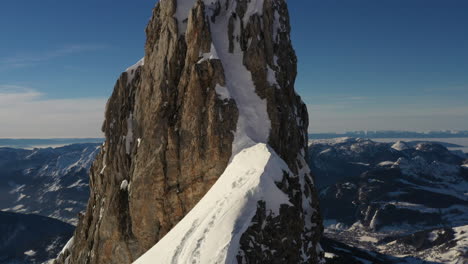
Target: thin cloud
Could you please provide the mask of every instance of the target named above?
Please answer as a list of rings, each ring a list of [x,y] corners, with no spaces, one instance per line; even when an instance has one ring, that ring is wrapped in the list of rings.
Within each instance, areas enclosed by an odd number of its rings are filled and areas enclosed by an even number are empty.
[[[369,97],[361,96],[352,96],[350,97],[346,97],[345,100],[359,101],[363,101],[370,100],[370,98]]]
[[[106,98],[85,98],[63,99],[49,99],[43,94],[31,88],[11,85],[0,85],[0,119],[2,122],[2,128],[0,131],[0,137],[19,138],[40,138],[63,137],[101,137],[100,128],[103,122],[104,110],[106,102]]]
[[[104,49],[108,47],[107,45],[97,44],[76,44],[74,45],[70,45],[53,50],[42,52],[22,54],[19,54],[15,56],[4,58],[0,58],[0,70],[8,70],[27,67],[33,66],[45,62],[58,58],[80,53],[96,51]]]
[[[427,88],[423,90],[424,92],[429,93],[433,92],[437,93],[442,92],[442,93],[453,92],[467,92],[468,90],[468,84],[464,84],[466,85],[462,85],[443,87],[437,87]]]
[[[0,108],[10,104],[15,105],[15,104],[28,102],[41,97],[41,93],[32,89],[28,87],[16,85],[0,85]]]
[[[356,95],[336,94],[324,94],[320,95],[314,96],[309,96],[303,97],[305,101],[310,102],[332,102],[337,104],[348,103],[354,103],[373,100],[375,98],[367,96],[361,95]]]

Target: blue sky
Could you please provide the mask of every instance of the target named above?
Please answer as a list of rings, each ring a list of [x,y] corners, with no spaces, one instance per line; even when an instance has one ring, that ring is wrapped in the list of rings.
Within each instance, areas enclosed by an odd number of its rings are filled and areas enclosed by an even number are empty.
[[[293,30],[292,37],[299,60],[299,75],[295,87],[308,105],[311,119],[310,132],[340,132],[348,130],[406,130],[419,131],[445,129],[468,129],[468,2],[463,0],[327,0],[293,1],[289,2]],[[105,103],[119,74],[142,57],[145,38],[144,30],[156,1],[89,0],[73,1],[43,0],[39,1],[16,0],[3,2],[0,11],[0,30],[2,37],[0,44],[0,119],[2,123],[0,137],[86,137],[99,136]]]

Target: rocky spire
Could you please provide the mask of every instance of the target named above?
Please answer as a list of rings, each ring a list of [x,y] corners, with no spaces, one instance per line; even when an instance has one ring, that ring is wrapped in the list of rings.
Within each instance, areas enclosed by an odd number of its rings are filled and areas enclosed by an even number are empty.
[[[249,197],[238,209],[239,214],[251,216],[246,220],[235,219],[237,223],[242,220],[245,227],[236,239],[227,237],[230,253],[220,253],[215,263],[224,263],[235,259],[240,263],[320,263],[322,251],[318,243],[322,228],[318,208],[318,201],[310,171],[306,163],[308,116],[306,107],[294,90],[297,60],[291,44],[289,18],[285,0],[160,0],[146,29],[147,35],[145,58],[122,74],[108,102],[103,130],[107,139],[91,171],[91,194],[86,213],[82,215],[73,239],[59,257],[56,263],[131,263],[154,246],[153,251],[162,245],[157,243],[172,230],[187,231],[177,225],[207,193],[217,181],[228,182],[226,174],[244,179],[252,170],[238,170],[233,164],[239,167],[259,155],[259,162],[250,164],[258,170],[258,183],[248,190],[260,195],[241,194],[238,190],[234,195]],[[276,208],[270,191],[286,198]],[[182,263],[177,252],[169,252],[167,256],[174,263]],[[259,185],[273,178],[273,187],[264,188]],[[217,197],[211,191],[207,196]]]

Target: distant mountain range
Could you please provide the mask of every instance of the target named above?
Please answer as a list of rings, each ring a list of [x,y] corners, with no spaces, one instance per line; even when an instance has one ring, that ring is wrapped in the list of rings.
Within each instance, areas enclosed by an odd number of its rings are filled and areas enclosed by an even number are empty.
[[[102,144],[88,143],[86,144],[75,144],[57,148],[32,149],[0,148],[0,264],[10,264],[41,263],[56,257],[72,235],[78,220],[78,214],[85,209],[89,194],[89,170]]]
[[[337,133],[313,133],[309,134],[309,139],[328,139],[344,137],[363,138],[369,138],[373,139],[384,138],[407,138],[405,139],[414,138],[468,138],[468,131],[436,131],[422,132],[400,131],[351,131],[353,132]]]
[[[459,261],[467,258],[468,232],[468,158],[466,154],[448,150],[443,144],[416,141],[412,142],[380,143],[367,139],[342,138],[336,139],[311,141],[309,148],[309,164],[315,176],[320,193],[320,201],[325,224],[325,237],[322,241],[328,263],[380,263],[384,264],[407,263],[464,263]],[[0,212],[0,263],[39,263],[54,257],[71,237],[73,228],[70,224],[77,224],[77,214],[85,209],[89,190],[88,170],[100,148],[100,144],[76,144],[66,147],[29,150],[6,148],[0,148],[0,208],[5,212]]]
[[[0,148],[0,210],[4,211],[29,214],[36,214],[57,219],[73,225],[77,224],[78,213],[85,209],[89,194],[89,177],[88,172],[91,165],[100,149],[100,144],[91,143],[87,144],[76,144],[58,148],[35,149],[31,150],[7,148]]]
[[[361,258],[372,263],[464,263],[468,256],[468,155],[458,152],[454,152],[437,143],[415,142],[378,143],[367,139],[342,138],[338,139],[312,141],[309,150],[309,164],[315,176],[320,193],[320,200],[324,221],[326,237],[367,252],[376,252],[382,255],[378,260],[368,259],[364,253]],[[328,257],[339,259],[343,257],[336,248],[341,246],[331,246],[329,242],[327,252],[334,253]],[[348,261],[330,263],[352,263]]]
[[[0,138],[0,147],[18,148],[27,149],[40,148],[55,147],[59,147],[73,144],[84,143],[100,143],[104,142],[104,138],[62,138],[40,139],[18,139]]]
[[[345,137],[377,139],[382,138],[408,139],[443,138],[468,138],[468,131],[436,131],[422,132],[400,131],[350,131],[352,132],[338,133],[313,133],[309,134],[309,139],[329,139]],[[25,149],[42,148],[67,146],[65,145],[84,143],[100,143],[104,142],[105,138],[61,138],[39,139],[20,139],[0,138],[0,147],[20,148]],[[454,145],[444,145],[447,147],[458,147]]]

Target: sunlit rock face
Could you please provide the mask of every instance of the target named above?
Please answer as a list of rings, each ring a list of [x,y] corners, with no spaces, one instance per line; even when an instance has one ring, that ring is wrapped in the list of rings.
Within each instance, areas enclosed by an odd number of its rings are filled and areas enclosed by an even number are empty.
[[[146,29],[147,37],[145,57],[121,75],[108,102],[103,130],[107,140],[92,168],[90,178],[91,194],[86,213],[82,215],[73,240],[58,258],[56,263],[131,263],[152,248],[172,230],[185,230],[177,225],[201,200],[226,171],[238,171],[232,166],[256,148],[265,163],[263,169],[256,164],[250,164],[258,173],[241,170],[240,179],[248,179],[249,172],[260,177],[257,185],[251,185],[250,191],[267,190],[277,191],[286,197],[280,204],[268,195],[254,195],[233,185],[231,191],[238,197],[246,197],[246,202],[236,207],[240,214],[234,216],[234,220],[244,221],[245,227],[236,239],[227,237],[227,244],[236,251],[225,255],[222,248],[210,253],[219,256],[214,263],[226,263],[234,260],[240,263],[319,263],[323,254],[318,243],[322,229],[314,183],[307,164],[307,138],[308,116],[306,107],[294,90],[297,60],[290,40],[290,27],[287,6],[284,0],[197,0],[160,0]],[[191,237],[195,241],[215,243],[217,238]],[[263,176],[275,180],[273,185],[265,189]],[[183,259],[171,258],[173,263],[185,263]],[[214,220],[215,225],[222,226],[222,219]],[[195,252],[189,258],[204,258]],[[174,252],[169,252],[167,256],[179,256]],[[235,217],[250,216],[247,220]]]

